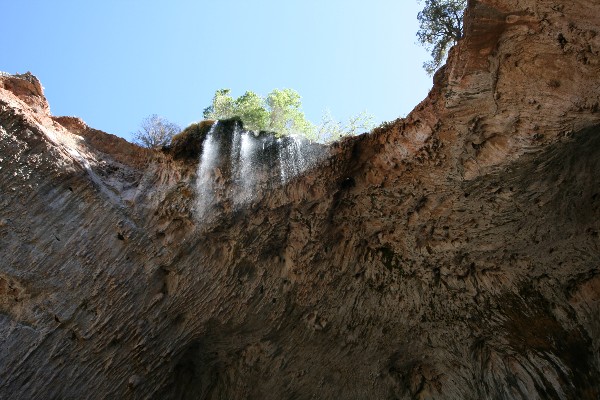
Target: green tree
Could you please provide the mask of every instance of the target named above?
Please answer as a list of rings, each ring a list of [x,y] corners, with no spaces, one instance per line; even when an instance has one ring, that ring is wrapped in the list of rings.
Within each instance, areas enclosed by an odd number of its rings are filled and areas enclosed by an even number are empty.
[[[234,103],[234,114],[240,118],[244,122],[244,126],[248,129],[258,131],[267,129],[269,120],[269,113],[265,108],[264,103],[264,99],[252,91],[247,91],[245,94],[237,98]]]
[[[206,119],[226,119],[235,116],[234,110],[235,108],[235,104],[234,99],[230,96],[231,89],[220,89],[215,92],[212,102],[210,106],[204,109],[203,116]]]
[[[177,125],[155,114],[152,114],[144,119],[140,125],[140,127],[134,134],[134,142],[144,147],[151,148],[158,148],[163,146],[169,144],[173,136],[180,132],[181,128]]]
[[[248,91],[243,95],[235,99],[230,94],[230,89],[220,89],[215,92],[211,105],[204,110],[204,119],[226,119],[238,116],[243,122],[245,127],[251,130],[275,132],[278,136],[301,135],[311,140],[324,142],[337,140],[344,136],[348,136],[371,130],[373,126],[373,116],[364,112],[351,117],[345,124],[334,119],[329,111],[325,111],[320,125],[316,126],[307,120],[302,109],[301,96],[295,91],[291,89],[276,89],[270,92],[265,99],[254,92]]]
[[[203,118],[208,119],[226,119],[238,116],[243,122],[246,128],[253,130],[267,130],[275,132],[280,135],[300,134],[312,139],[314,138],[314,126],[306,119],[302,110],[301,97],[297,92],[291,89],[273,90],[265,99],[250,90],[236,99],[232,98],[229,89],[221,89],[216,91],[210,106],[204,109]]]
[[[424,69],[431,75],[440,67],[445,60],[450,47],[463,37],[463,16],[467,0],[424,0],[425,7],[417,16],[419,22],[420,28],[416,35],[419,41],[431,54],[432,60],[428,61],[423,64]]]
[[[301,134],[311,139],[315,139],[315,129],[312,123],[307,120],[301,108],[301,97],[297,92],[291,89],[285,89],[281,90],[275,89],[267,96],[266,103],[270,115],[268,129],[283,135]]]

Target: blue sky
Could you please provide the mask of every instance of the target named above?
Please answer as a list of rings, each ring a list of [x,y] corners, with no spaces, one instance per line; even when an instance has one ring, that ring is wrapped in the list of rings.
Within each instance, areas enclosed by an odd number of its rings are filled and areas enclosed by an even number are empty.
[[[310,120],[318,123],[324,110],[329,109],[335,118],[342,120],[365,110],[374,115],[378,123],[405,115],[427,95],[432,82],[421,67],[428,54],[416,44],[417,14],[420,8],[415,0],[244,0],[196,1],[188,0],[154,1],[128,0],[78,1],[56,0],[2,0],[2,9],[0,70],[11,73],[31,71],[41,80],[54,115],[77,115],[93,127],[130,139],[144,117],[156,113],[184,127],[201,118],[203,109],[209,104],[216,89],[230,88],[236,97],[249,89],[265,96],[273,89],[294,88],[302,96],[305,113]]]

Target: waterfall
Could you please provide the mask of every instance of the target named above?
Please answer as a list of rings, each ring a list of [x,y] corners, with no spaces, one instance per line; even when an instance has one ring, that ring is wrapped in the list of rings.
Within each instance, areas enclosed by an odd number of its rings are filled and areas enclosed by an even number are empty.
[[[231,185],[228,189],[228,196],[231,198],[235,198],[239,187],[241,183],[241,163],[239,162],[240,156],[242,136],[242,130],[238,122],[235,122],[233,129],[233,133],[231,139],[229,156],[230,166],[230,170],[232,181]]]
[[[253,194],[258,177],[258,165],[254,164],[255,141],[252,132],[244,132],[241,138],[241,148],[239,160],[240,166],[240,182],[238,195],[236,200],[236,204],[248,202],[253,199]]]
[[[232,180],[229,190],[229,194],[235,205],[239,205],[251,201],[253,197],[254,188],[259,172],[255,169],[254,160],[255,143],[254,133],[250,131],[243,131],[238,123],[235,122],[230,150],[230,157]]]
[[[308,142],[297,136],[288,136],[290,137],[280,138],[277,141],[279,149],[278,153],[279,157],[280,175],[281,184],[285,184],[290,180],[303,172],[308,168],[309,164],[307,161],[309,149],[308,146]]]
[[[228,204],[235,209],[248,204],[265,194],[266,190],[289,183],[292,179],[304,172],[319,159],[318,154],[323,154],[323,148],[300,137],[292,136],[276,138],[271,134],[243,130],[238,121],[227,127],[227,122],[216,122],[212,125],[203,142],[197,174],[197,215],[202,219],[206,219],[211,208],[218,203]]]
[[[219,142],[214,136],[219,123],[217,120],[211,127],[204,140],[200,157],[200,161],[197,172],[197,205],[196,210],[200,218],[203,218],[211,205],[215,202],[216,192],[216,179],[215,172],[217,157],[219,150]]]

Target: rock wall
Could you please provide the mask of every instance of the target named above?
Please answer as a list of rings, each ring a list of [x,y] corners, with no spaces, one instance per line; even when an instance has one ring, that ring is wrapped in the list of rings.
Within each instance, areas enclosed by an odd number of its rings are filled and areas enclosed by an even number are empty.
[[[466,36],[451,52],[447,66],[436,74],[431,93],[410,115],[365,135],[334,144],[314,167],[284,185],[257,191],[252,201],[239,208],[223,197],[208,219],[197,217],[197,161],[174,159],[170,153],[152,153],[90,128],[77,118],[52,117],[35,76],[0,76],[0,342],[0,398],[33,399],[103,398],[211,399],[224,398],[514,399],[597,399],[600,394],[600,112],[600,6],[593,0],[555,1],[489,0],[469,3],[465,21]],[[219,182],[224,189],[233,183],[222,175]]]

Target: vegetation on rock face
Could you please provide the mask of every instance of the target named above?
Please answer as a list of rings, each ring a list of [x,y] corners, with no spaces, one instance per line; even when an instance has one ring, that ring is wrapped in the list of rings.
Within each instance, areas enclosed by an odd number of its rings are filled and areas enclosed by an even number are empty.
[[[177,125],[155,114],[152,114],[144,119],[140,125],[140,128],[134,134],[134,142],[144,147],[151,148],[159,148],[169,144],[174,135],[180,132],[181,128]]]
[[[463,16],[467,1],[465,0],[424,0],[425,6],[421,12],[417,16],[419,22],[420,28],[416,35],[419,41],[431,54],[432,60],[428,61],[423,64],[424,69],[431,75],[440,67],[445,60],[450,47],[463,37]]]
[[[302,109],[301,97],[294,89],[275,89],[264,98],[249,90],[243,95],[237,98],[232,98],[230,89],[220,89],[215,92],[211,105],[204,109],[203,117],[212,120],[217,119],[221,120],[236,117],[242,121],[245,128],[250,130],[275,132],[278,136],[301,135],[311,140],[322,141],[328,141],[337,140],[344,136],[354,135],[369,130],[373,127],[373,117],[365,112],[352,117],[345,123],[334,120],[329,112],[325,112],[320,125],[315,125],[307,120]]]
[[[320,124],[316,125],[307,120],[302,109],[301,96],[293,89],[274,89],[265,98],[252,91],[247,91],[241,96],[237,98],[232,97],[230,89],[220,89],[215,92],[211,104],[202,111],[205,121],[191,125],[182,132],[180,127],[155,114],[149,116],[143,120],[138,131],[134,133],[134,142],[146,148],[159,148],[171,144],[170,148],[179,148],[185,143],[198,140],[201,131],[204,136],[214,120],[239,119],[245,128],[254,131],[273,132],[278,136],[300,135],[314,141],[327,142],[338,140],[345,136],[351,136],[373,129],[373,116],[365,112],[350,117],[346,123],[334,119],[328,110],[324,112]],[[424,8],[417,16],[420,28],[417,34],[418,41],[431,53],[432,60],[424,63],[424,68],[429,74],[433,74],[445,60],[450,47],[463,37],[463,16],[467,0],[418,0],[424,2]]]
[[[239,116],[247,129],[259,131],[271,131],[283,136],[298,134],[314,139],[314,126],[305,118],[302,108],[300,95],[292,89],[274,90],[265,99],[250,90],[236,99],[231,96],[230,89],[221,89],[216,91],[210,106],[205,108],[203,116],[207,119],[226,119]]]
[[[329,110],[326,110],[317,129],[317,137],[324,141],[334,141],[346,136],[352,136],[362,133],[360,132],[370,131],[374,126],[374,117],[366,112],[364,111],[356,115],[350,117],[345,124],[333,118]]]
[[[215,121],[211,120],[205,120],[198,123],[191,124],[181,132],[173,136],[169,149],[175,158],[197,158],[200,153],[203,141]]]
[[[281,90],[274,90],[266,97],[266,103],[270,114],[268,130],[280,133],[285,135],[290,134],[301,134],[311,139],[314,139],[314,125],[306,119],[302,110],[301,97],[297,92],[291,89],[285,89]]]

